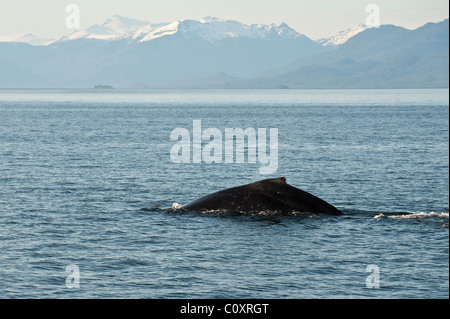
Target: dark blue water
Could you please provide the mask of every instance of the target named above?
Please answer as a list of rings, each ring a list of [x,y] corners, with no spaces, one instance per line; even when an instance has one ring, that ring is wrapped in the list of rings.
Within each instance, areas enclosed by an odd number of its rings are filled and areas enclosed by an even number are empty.
[[[0,298],[449,298],[449,111],[448,90],[312,90],[149,91],[93,90],[0,90]],[[174,202],[183,204],[214,191],[267,178],[285,176],[288,183],[317,195],[342,210],[344,217],[296,216],[247,216],[174,212],[168,209]],[[170,132],[179,126],[192,131],[193,120],[202,120],[202,128],[279,128],[278,171],[272,175],[259,175],[259,163],[174,164],[170,159]],[[71,288],[71,273],[65,270],[70,264],[79,268],[79,288]],[[366,284],[375,274],[378,285]]]

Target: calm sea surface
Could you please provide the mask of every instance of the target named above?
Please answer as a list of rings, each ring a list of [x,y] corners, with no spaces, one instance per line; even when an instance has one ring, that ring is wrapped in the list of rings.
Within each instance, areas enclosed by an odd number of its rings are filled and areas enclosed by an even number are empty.
[[[0,298],[449,298],[449,90],[225,90],[219,91],[129,90],[1,90],[0,95]],[[344,212],[340,217],[298,216],[247,216],[174,212],[169,209],[173,203],[185,204],[201,196],[229,187],[284,175],[288,183],[319,196]],[[178,126],[192,132],[193,120],[201,120],[203,129],[210,127],[224,132],[225,128],[278,128],[278,171],[271,175],[259,175],[261,164],[237,163],[172,163],[169,153],[175,142],[170,140],[170,132]]]

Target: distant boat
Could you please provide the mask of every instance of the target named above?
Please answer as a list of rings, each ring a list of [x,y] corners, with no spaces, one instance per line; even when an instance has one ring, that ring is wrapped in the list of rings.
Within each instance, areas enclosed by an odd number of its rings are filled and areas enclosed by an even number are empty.
[[[114,89],[114,87],[110,85],[104,85],[98,84],[100,85],[95,85],[94,88],[97,89]]]

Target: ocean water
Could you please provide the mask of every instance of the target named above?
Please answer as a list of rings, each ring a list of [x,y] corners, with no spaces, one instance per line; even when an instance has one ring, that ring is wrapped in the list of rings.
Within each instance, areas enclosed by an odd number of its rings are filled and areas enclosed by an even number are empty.
[[[2,90],[0,94],[0,298],[449,298],[449,90],[220,90]],[[289,183],[321,197],[341,210],[344,216],[323,217],[311,215],[249,215],[171,211],[173,203],[185,204],[201,196],[229,187],[284,175]],[[175,142],[170,140],[171,131],[179,126],[192,132],[194,120],[201,120],[202,128],[216,128],[223,132],[227,128],[278,128],[278,170],[272,175],[260,175],[261,163],[174,163],[169,156]]]

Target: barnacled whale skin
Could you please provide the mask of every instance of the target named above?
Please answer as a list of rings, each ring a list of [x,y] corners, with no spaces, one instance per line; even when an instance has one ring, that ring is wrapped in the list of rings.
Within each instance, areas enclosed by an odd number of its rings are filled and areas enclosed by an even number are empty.
[[[309,193],[287,184],[284,177],[272,179],[267,179],[245,185],[222,190],[200,198],[182,207],[183,209],[193,211],[212,211],[217,210],[246,212],[250,213],[263,211],[286,212],[294,212],[333,215],[342,215],[341,211],[323,200]]]

